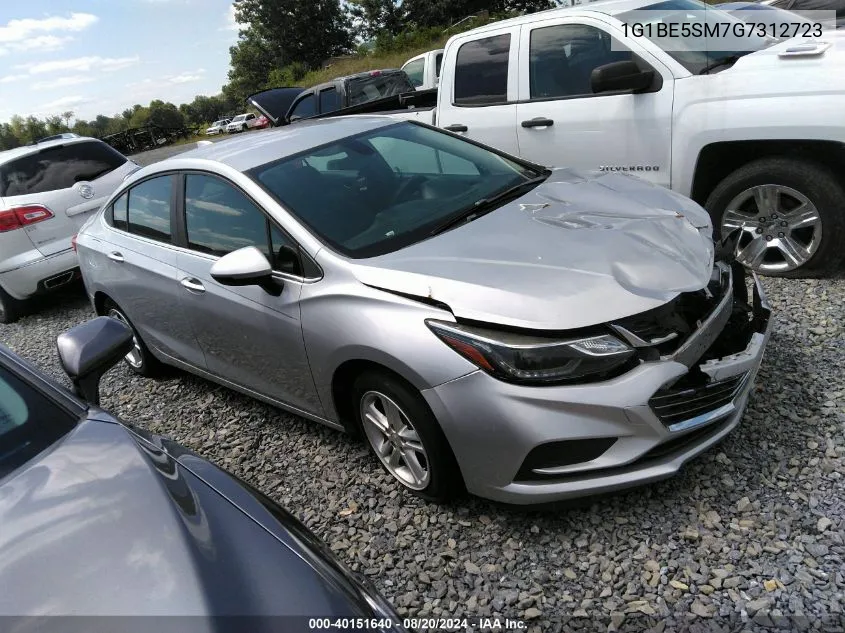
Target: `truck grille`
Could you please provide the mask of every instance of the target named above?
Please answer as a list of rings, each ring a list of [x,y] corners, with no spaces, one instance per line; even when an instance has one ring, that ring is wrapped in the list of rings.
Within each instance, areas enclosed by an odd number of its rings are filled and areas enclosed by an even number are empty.
[[[651,408],[664,425],[671,427],[717,411],[722,407],[732,404],[735,399],[747,381],[747,372],[722,381],[714,382],[701,386],[678,389],[661,389],[648,401]]]

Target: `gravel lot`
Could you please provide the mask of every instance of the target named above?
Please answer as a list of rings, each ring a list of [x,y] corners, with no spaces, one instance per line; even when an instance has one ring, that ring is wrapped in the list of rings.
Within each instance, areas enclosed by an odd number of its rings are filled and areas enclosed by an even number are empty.
[[[256,485],[298,515],[352,568],[370,577],[403,614],[415,616],[494,616],[526,618],[534,631],[593,630],[763,630],[767,627],[827,631],[842,630],[845,604],[845,406],[844,281],[765,281],[775,312],[774,333],[744,422],[721,446],[692,462],[678,478],[623,494],[592,499],[580,505],[537,511],[501,507],[478,499],[465,499],[448,507],[435,507],[400,492],[359,442],[183,373],[161,382],[137,378],[122,366],[104,380],[103,405],[133,422],[176,439]],[[61,376],[53,343],[57,334],[92,314],[81,293],[51,302],[13,326],[0,326],[0,340],[53,375]]]

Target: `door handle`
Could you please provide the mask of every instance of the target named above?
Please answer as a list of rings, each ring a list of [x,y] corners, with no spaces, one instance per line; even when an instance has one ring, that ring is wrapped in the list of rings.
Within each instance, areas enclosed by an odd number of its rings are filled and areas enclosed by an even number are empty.
[[[539,117],[533,119],[522,121],[521,126],[524,128],[536,128],[543,127],[541,128],[549,127],[554,125],[554,121],[550,119],[543,117]]]
[[[469,128],[465,125],[461,124],[453,124],[446,127],[442,128],[448,131],[459,133],[457,132],[467,132]]]
[[[123,263],[125,260],[123,255],[119,252],[114,251],[116,252],[107,253],[107,257],[112,260],[119,263]]]
[[[204,293],[205,291],[204,285],[198,280],[194,278],[185,278],[180,281],[181,285],[188,290],[195,293]]]

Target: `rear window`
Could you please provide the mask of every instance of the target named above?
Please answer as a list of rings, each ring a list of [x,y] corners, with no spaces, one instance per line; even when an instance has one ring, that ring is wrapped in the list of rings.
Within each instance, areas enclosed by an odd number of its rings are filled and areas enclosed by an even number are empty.
[[[506,103],[507,99],[508,64],[511,38],[510,33],[469,42],[461,46],[457,55],[455,74],[455,105],[488,105]]]
[[[349,105],[352,106],[408,92],[412,92],[416,89],[406,74],[402,73],[383,74],[351,79],[348,84]]]
[[[125,164],[128,159],[109,146],[99,141],[87,141],[50,147],[0,165],[0,196],[15,196],[42,193],[70,188],[76,183],[82,181],[92,181],[105,175]]]

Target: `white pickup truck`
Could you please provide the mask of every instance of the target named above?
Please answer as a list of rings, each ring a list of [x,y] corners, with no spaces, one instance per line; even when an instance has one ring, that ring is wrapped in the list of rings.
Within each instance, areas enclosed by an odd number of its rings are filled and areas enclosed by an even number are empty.
[[[420,54],[408,60],[401,68],[408,76],[413,84],[416,90],[427,90],[438,86],[443,57],[444,49],[437,49]]]
[[[832,274],[845,262],[845,62],[845,38],[842,33],[824,32],[818,40],[747,37],[742,50],[707,52],[632,35],[628,22],[641,21],[646,9],[650,20],[659,21],[662,12],[689,12],[690,20],[700,17],[706,6],[695,0],[608,0],[528,15],[479,28],[450,38],[445,48],[440,81],[434,109],[414,108],[390,113],[395,117],[421,120],[545,165],[631,173],[694,198],[710,211],[717,234],[740,229],[736,258],[748,267],[768,275],[815,277]],[[728,14],[709,7],[705,19],[720,23],[737,21]]]

